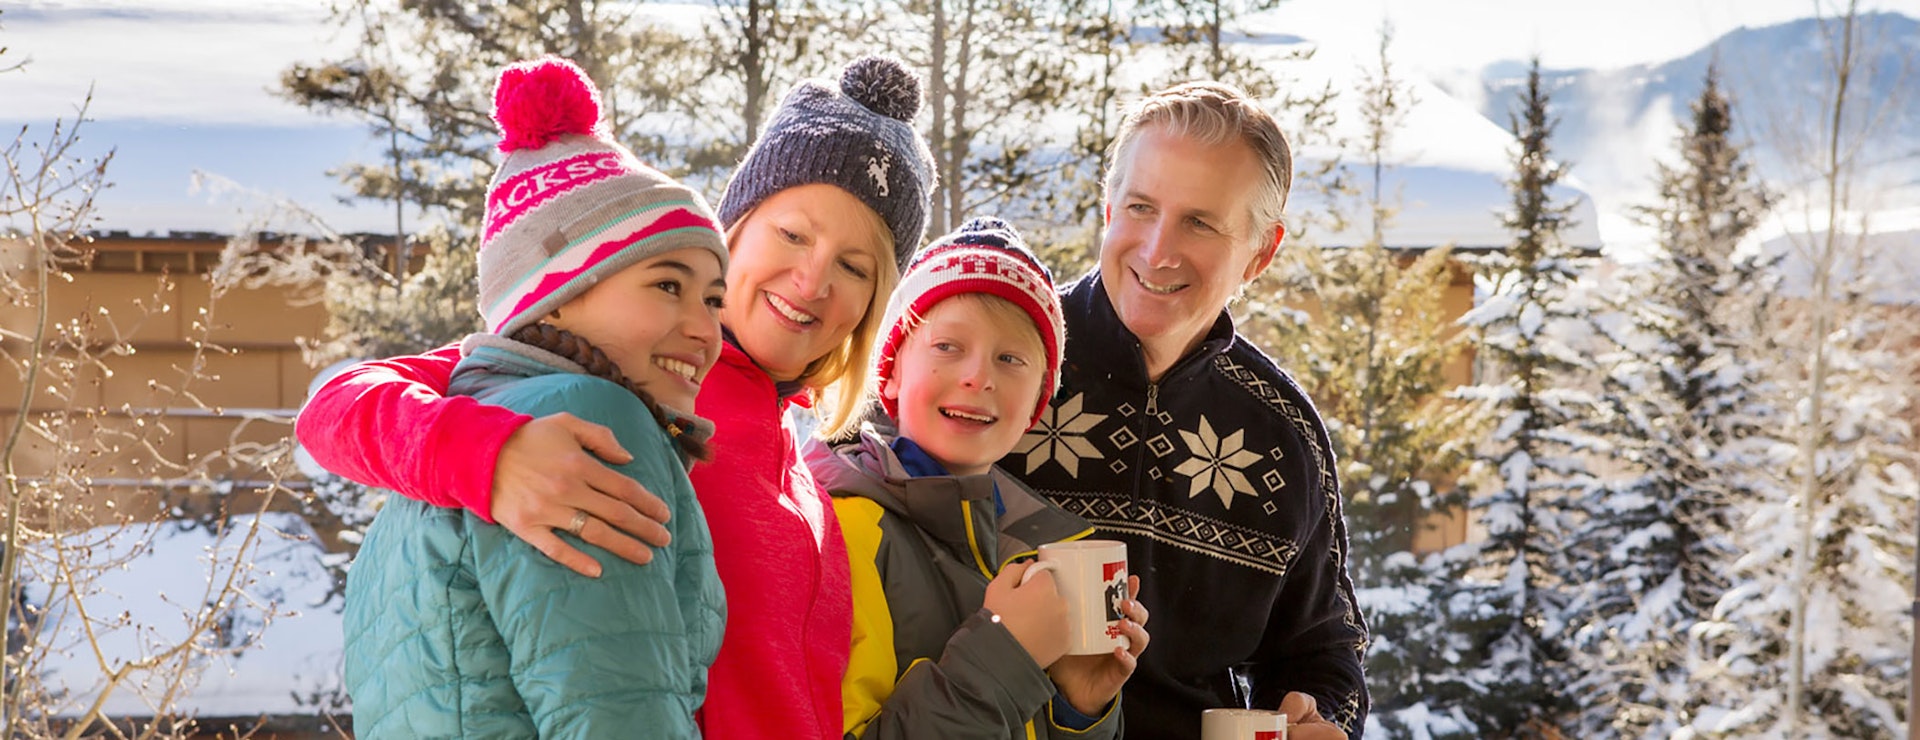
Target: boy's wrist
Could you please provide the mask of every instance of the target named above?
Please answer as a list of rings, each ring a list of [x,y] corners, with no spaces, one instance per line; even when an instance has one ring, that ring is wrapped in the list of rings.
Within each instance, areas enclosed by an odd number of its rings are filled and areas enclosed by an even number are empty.
[[[1084,706],[1067,695],[1066,691],[1056,686],[1056,692],[1051,701],[1050,717],[1054,724],[1070,730],[1083,731],[1097,724],[1111,704],[1111,699],[1091,707]]]
[[[1096,719],[1104,713],[1113,701],[1113,697],[1095,701],[1087,701],[1066,695],[1067,702],[1075,711],[1087,717]]]

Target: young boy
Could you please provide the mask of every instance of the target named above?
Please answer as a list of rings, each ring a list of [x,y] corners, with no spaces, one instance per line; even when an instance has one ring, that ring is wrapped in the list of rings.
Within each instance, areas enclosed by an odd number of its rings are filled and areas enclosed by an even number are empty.
[[[1021,584],[1037,545],[1086,537],[1092,527],[995,468],[1043,411],[1057,383],[1064,336],[1061,311],[1049,274],[1006,222],[982,217],[922,250],[905,272],[887,307],[876,373],[882,405],[897,422],[897,436],[870,430],[841,445],[810,441],[806,459],[819,485],[831,491],[851,559],[854,617],[852,659],[843,688],[847,738],[1109,738],[1121,736],[1117,695],[1148,641],[1145,609],[1131,599],[1138,581],[1130,578],[1125,628],[1131,646],[1106,655],[1068,656],[1066,606],[1046,571]]]

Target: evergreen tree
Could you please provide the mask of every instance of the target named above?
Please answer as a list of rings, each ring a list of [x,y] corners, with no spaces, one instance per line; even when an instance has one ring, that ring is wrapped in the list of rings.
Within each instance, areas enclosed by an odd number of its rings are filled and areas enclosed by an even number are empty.
[[[1589,425],[1608,440],[1613,463],[1623,470],[1579,501],[1585,523],[1574,539],[1581,585],[1574,656],[1582,678],[1572,686],[1580,714],[1576,726],[1578,736],[1668,737],[1686,724],[1700,704],[1692,685],[1698,654],[1689,650],[1691,633],[1729,586],[1727,575],[1737,554],[1729,538],[1733,514],[1761,496],[1746,453],[1761,436],[1775,434],[1781,423],[1766,397],[1765,358],[1757,352],[1763,328],[1754,319],[1765,313],[1773,287],[1765,261],[1734,253],[1766,209],[1769,201],[1735,140],[1732,113],[1713,65],[1678,141],[1681,164],[1657,169],[1658,203],[1638,210],[1659,236],[1659,256],[1630,279],[1618,326],[1601,325],[1617,348],[1606,357],[1603,402],[1610,412]]]
[[[1706,659],[1694,672],[1695,690],[1703,703],[1688,729],[1702,737],[1906,738],[1906,706],[1913,632],[1909,606],[1914,580],[1915,506],[1920,497],[1913,423],[1916,365],[1912,350],[1917,340],[1911,306],[1873,306],[1858,289],[1838,307],[1824,348],[1829,368],[1823,381],[1831,399],[1817,431],[1811,429],[1810,403],[1782,416],[1789,424],[1754,458],[1775,476],[1768,496],[1745,507],[1734,529],[1734,545],[1740,555],[1727,574],[1732,585],[1699,627]],[[1812,318],[1799,311],[1781,311],[1776,326],[1782,390],[1804,390],[1813,364]],[[1795,728],[1786,710],[1792,684],[1795,600],[1805,598],[1804,709]],[[1794,440],[1810,431],[1818,436],[1814,496],[1806,505],[1798,495],[1807,462]],[[1807,571],[1794,568],[1804,516],[1812,517]]]
[[[1476,407],[1447,397],[1446,368],[1462,357],[1470,338],[1446,315],[1444,299],[1457,268],[1448,248],[1433,248],[1416,255],[1386,248],[1383,238],[1398,199],[1388,192],[1393,140],[1412,101],[1410,86],[1396,77],[1388,56],[1391,31],[1383,28],[1377,66],[1366,71],[1359,106],[1367,132],[1360,151],[1371,186],[1358,198],[1373,227],[1366,244],[1341,248],[1295,247],[1285,251],[1280,272],[1292,279],[1287,295],[1312,310],[1300,311],[1267,297],[1248,300],[1241,325],[1253,340],[1271,348],[1300,378],[1326,418],[1340,464],[1351,535],[1352,574],[1373,638],[1365,660],[1374,706],[1374,732],[1391,737],[1446,736],[1467,731],[1463,716],[1433,715],[1425,704],[1436,697],[1463,697],[1471,687],[1447,679],[1446,666],[1461,648],[1447,631],[1446,606],[1436,598],[1443,584],[1458,578],[1463,562],[1447,553],[1414,553],[1415,536],[1436,517],[1459,513],[1455,486],[1485,425]]]
[[[1478,359],[1483,365],[1483,383],[1462,393],[1487,404],[1497,426],[1475,455],[1487,476],[1473,489],[1469,509],[1486,532],[1476,549],[1471,572],[1455,584],[1445,600],[1463,617],[1455,626],[1472,634],[1473,651],[1461,657],[1462,679],[1477,688],[1461,708],[1483,734],[1524,737],[1550,736],[1564,719],[1567,706],[1567,618],[1572,567],[1566,549],[1573,524],[1568,500],[1591,481],[1583,457],[1592,445],[1572,422],[1594,412],[1593,395],[1575,385],[1588,360],[1566,343],[1568,329],[1584,324],[1584,310],[1573,291],[1585,261],[1562,238],[1573,204],[1558,202],[1554,189],[1568,169],[1552,160],[1549,141],[1555,126],[1536,57],[1529,72],[1525,95],[1511,125],[1519,144],[1511,180],[1512,209],[1501,217],[1515,239],[1506,252],[1487,259],[1489,289],[1485,300],[1464,321],[1479,330]]]
[[[1874,164],[1858,155],[1899,102],[1901,87],[1875,87],[1876,73],[1853,2],[1840,17],[1822,20],[1819,39],[1832,76],[1810,94],[1819,95],[1817,125],[1778,145],[1782,151],[1802,152],[1798,171],[1780,180],[1811,185],[1802,194],[1807,221],[1788,223],[1789,257],[1806,278],[1804,292],[1796,290],[1789,308],[1775,313],[1773,353],[1786,423],[1765,462],[1776,489],[1743,512],[1735,530],[1740,557],[1729,576],[1734,585],[1717,603],[1711,620],[1699,627],[1711,662],[1698,674],[1708,702],[1688,729],[1712,737],[1882,738],[1908,736],[1907,698],[1913,631],[1908,605],[1914,582],[1915,501],[1919,499],[1912,407],[1916,379],[1914,307],[1874,302],[1887,269],[1867,237]],[[1891,94],[1862,95],[1860,91],[1885,89]]]
[[[414,205],[446,218],[456,231],[475,230],[483,207],[485,186],[493,168],[498,133],[490,117],[494,78],[509,63],[550,53],[573,59],[601,89],[603,121],[615,139],[631,147],[641,159],[667,170],[679,170],[710,134],[691,125],[676,107],[706,75],[709,57],[700,38],[643,16],[641,4],[603,0],[538,0],[499,4],[433,0],[396,4],[375,0],[349,0],[334,7],[333,19],[343,30],[360,35],[358,47],[342,59],[294,65],[282,74],[282,93],[293,101],[316,112],[347,115],[367,122],[389,144],[385,162],[349,164],[337,172],[357,196]]]

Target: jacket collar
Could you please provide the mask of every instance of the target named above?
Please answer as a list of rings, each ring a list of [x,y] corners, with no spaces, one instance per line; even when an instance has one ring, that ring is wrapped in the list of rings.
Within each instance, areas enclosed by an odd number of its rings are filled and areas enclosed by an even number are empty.
[[[757,385],[761,385],[779,401],[779,408],[783,413],[789,404],[798,404],[804,407],[810,406],[810,401],[806,393],[806,387],[796,381],[775,381],[739,346],[732,333],[723,327],[723,339],[720,356],[716,364],[725,364],[740,369],[744,375],[753,379]]]
[[[569,359],[540,348],[491,333],[473,333],[464,338],[460,345],[462,358],[453,371],[449,384],[448,395],[475,395],[485,390],[517,380],[551,374],[587,374],[586,368]],[[710,440],[715,429],[714,424],[703,417],[656,402],[671,422],[679,422],[685,433],[694,435],[701,441]]]
[[[912,477],[883,437],[864,431],[857,439],[833,446],[816,439],[808,441],[805,458],[819,485],[837,496],[857,496],[869,499],[911,523],[959,557],[972,558],[971,550],[977,547],[981,556],[995,572],[1008,559],[1031,551],[1041,543],[1083,538],[1092,532],[1088,522],[1050,502],[996,466],[986,475]],[[1007,513],[997,518],[993,516],[996,485]]]
[[[1149,385],[1143,348],[1139,339],[1124,323],[1112,305],[1097,267],[1068,286],[1063,293],[1067,325],[1070,362],[1089,368],[1099,368],[1132,386],[1143,388]],[[1159,382],[1164,383],[1188,378],[1233,345],[1235,329],[1230,313],[1223,309],[1198,346],[1179,360]]]

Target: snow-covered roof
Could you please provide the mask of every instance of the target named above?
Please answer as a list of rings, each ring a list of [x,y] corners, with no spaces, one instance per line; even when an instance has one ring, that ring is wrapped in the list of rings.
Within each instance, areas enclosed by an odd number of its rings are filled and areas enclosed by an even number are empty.
[[[1510,132],[1424,78],[1401,69],[1395,73],[1412,92],[1401,127],[1393,131],[1383,181],[1389,205],[1398,200],[1398,210],[1384,236],[1388,247],[1424,248],[1449,244],[1460,247],[1505,247],[1514,236],[1501,225],[1499,213],[1510,209],[1511,195],[1505,183],[1513,171],[1518,142]],[[1312,59],[1275,68],[1285,74],[1297,76],[1300,85],[1313,90],[1327,84],[1342,92],[1334,101],[1335,121],[1331,132],[1318,132],[1315,138],[1346,142],[1340,149],[1311,145],[1296,152],[1299,159],[1324,161],[1336,155],[1355,168],[1364,165],[1365,125],[1360,91],[1368,71],[1378,63],[1353,50],[1320,46]],[[1596,248],[1601,244],[1595,205],[1575,175],[1564,181],[1555,194],[1560,203],[1576,203],[1566,240],[1578,248]],[[1368,226],[1359,220],[1349,230],[1318,233],[1314,241],[1329,246],[1356,245],[1368,239]],[[1326,206],[1311,193],[1298,189],[1287,210],[1295,215]]]

